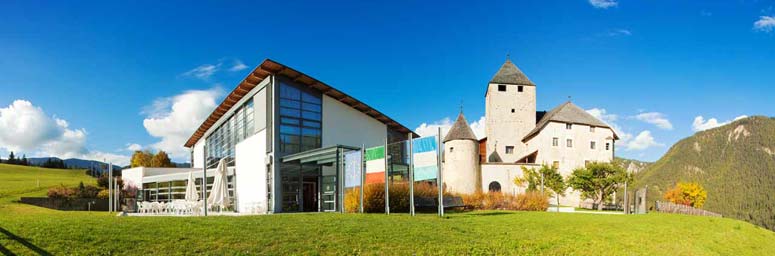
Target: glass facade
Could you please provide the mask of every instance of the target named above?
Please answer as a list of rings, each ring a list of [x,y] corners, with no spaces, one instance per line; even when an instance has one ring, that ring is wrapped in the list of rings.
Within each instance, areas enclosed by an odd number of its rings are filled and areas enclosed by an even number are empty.
[[[279,157],[319,148],[321,147],[322,98],[321,93],[280,81],[279,86],[279,122],[278,126],[279,146]],[[307,211],[318,211],[320,207],[319,190],[324,189],[321,185],[321,167],[313,165],[303,165],[299,163],[280,163],[280,177],[282,197],[282,211],[286,212]]]
[[[184,200],[187,180],[172,180],[174,181],[151,182],[143,184],[143,188],[138,195],[138,199],[142,201],[159,202],[171,202],[174,200]],[[234,179],[232,174],[227,178],[229,197],[233,199],[235,195],[234,192]],[[198,193],[201,193],[201,178],[197,178],[195,181]],[[212,184],[214,181],[214,177],[208,177],[207,184],[208,191],[212,188]]]
[[[237,109],[232,116],[228,117],[222,124],[207,137],[206,141],[207,157],[206,156],[208,168],[214,168],[220,159],[227,157],[230,159],[229,166],[234,166],[235,149],[236,144],[247,138],[255,132],[254,109],[252,98]]]

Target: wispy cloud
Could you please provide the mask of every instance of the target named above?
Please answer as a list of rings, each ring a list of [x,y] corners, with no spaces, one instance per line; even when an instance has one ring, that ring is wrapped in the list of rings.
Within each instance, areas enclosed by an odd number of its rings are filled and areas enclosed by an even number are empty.
[[[657,112],[648,112],[646,113],[641,113],[632,117],[637,120],[654,125],[661,129],[668,130],[673,130],[673,125],[667,118],[664,114]]]
[[[609,31],[604,35],[611,37],[627,36],[631,36],[632,34],[632,32],[628,29],[614,29]]]
[[[742,115],[737,117],[732,120],[729,120],[724,122],[720,122],[715,118],[710,118],[705,120],[703,116],[699,116],[695,117],[694,122],[693,120],[692,128],[695,132],[702,131],[722,126],[730,123],[734,121],[749,117],[746,115]]]
[[[600,9],[607,9],[609,8],[618,6],[618,2],[615,0],[589,0],[589,3],[594,7]]]
[[[755,21],[753,26],[755,31],[764,32],[768,33],[773,31],[774,29],[775,31],[775,16],[760,16],[759,20]]]
[[[423,137],[436,135],[438,133],[438,129],[441,128],[442,137],[445,136],[454,123],[451,118],[447,117],[430,123],[423,123],[416,128],[415,127],[415,132],[419,135]],[[485,136],[485,128],[486,120],[484,116],[482,116],[476,121],[469,123],[469,125],[473,131],[476,136],[480,139]]]
[[[201,65],[182,74],[182,76],[186,77],[190,77],[197,78],[203,80],[208,80],[219,70],[223,63],[219,63],[214,65],[212,64],[207,64]]]
[[[235,59],[232,66],[229,69],[229,71],[235,72],[236,71],[240,71],[248,68],[248,66],[244,64],[241,60]]]

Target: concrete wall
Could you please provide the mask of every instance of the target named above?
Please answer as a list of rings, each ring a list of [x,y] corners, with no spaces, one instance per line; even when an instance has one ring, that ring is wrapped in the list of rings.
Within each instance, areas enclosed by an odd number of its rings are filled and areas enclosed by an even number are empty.
[[[237,207],[240,213],[265,213],[267,210],[267,167],[265,163],[266,153],[266,138],[265,129],[236,145],[235,167]]]
[[[515,185],[513,181],[515,177],[522,177],[522,171],[521,167],[534,168],[538,168],[539,166],[527,164],[481,164],[481,175],[482,177],[481,188],[483,192],[487,192],[489,188],[490,183],[497,182],[501,185],[501,192],[512,194],[524,193],[526,188]]]
[[[467,140],[453,140],[445,143],[444,148],[445,153],[443,169],[443,181],[447,189],[451,192],[456,193],[471,194],[476,192],[479,187],[478,184],[481,184],[479,170],[479,164],[478,157],[479,147],[478,142]]]
[[[555,161],[559,162],[559,172],[566,178],[571,175],[572,171],[577,168],[584,167],[587,161],[592,162],[609,162],[613,160],[613,142],[609,138],[613,138],[613,130],[606,128],[596,127],[592,132],[589,125],[573,124],[570,130],[566,129],[566,123],[550,122],[545,128],[540,131],[538,135],[534,137],[526,143],[529,152],[539,151],[536,161],[537,164],[543,164],[552,165]],[[568,206],[578,206],[581,202],[580,193],[569,188],[566,192],[566,196],[560,199],[560,204]],[[558,138],[558,145],[553,147],[553,138]],[[572,147],[567,147],[567,140],[572,139]],[[593,140],[596,144],[595,149],[591,149],[591,143]],[[606,151],[605,144],[609,142],[609,147]],[[550,203],[557,203],[554,199]]]
[[[338,144],[350,146],[361,147],[363,143],[368,147],[383,145],[387,136],[387,128],[385,124],[359,111],[328,96],[323,95],[322,132],[322,147],[332,146]]]
[[[486,99],[486,134],[488,139],[487,148],[487,158],[496,150],[503,161],[504,162],[515,162],[521,157],[527,154],[526,146],[521,142],[525,135],[535,127],[536,121],[536,86],[522,86],[523,92],[518,91],[518,85],[506,85],[507,88],[505,92],[498,90],[499,84],[489,84]],[[513,154],[506,154],[505,150],[506,146],[514,146],[515,149]]]

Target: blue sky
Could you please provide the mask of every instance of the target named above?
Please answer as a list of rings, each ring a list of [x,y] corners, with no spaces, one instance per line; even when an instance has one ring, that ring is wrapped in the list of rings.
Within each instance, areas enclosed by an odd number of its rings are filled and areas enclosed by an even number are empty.
[[[29,155],[55,154],[126,161],[128,145],[166,149],[188,135],[185,127],[166,130],[173,116],[184,119],[184,96],[221,99],[259,62],[268,57],[307,73],[358,98],[411,128],[430,125],[445,125],[445,118],[454,118],[462,100],[468,120],[475,122],[484,114],[484,92],[486,84],[508,55],[538,86],[538,109],[548,110],[571,98],[577,105],[600,114],[631,138],[617,150],[620,156],[652,161],[658,159],[675,142],[694,133],[695,118],[702,116],[703,126],[713,117],[719,124],[742,115],[774,115],[775,53],[775,1],[666,1],[563,0],[559,1],[527,1],[436,3],[430,1],[384,2],[328,2],[313,1],[229,2],[136,1],[132,3],[0,1],[0,112],[0,127],[6,131],[0,137],[0,155],[16,148]],[[49,127],[20,127],[17,112],[48,120]],[[193,113],[198,116],[209,104],[200,104]],[[184,154],[176,154],[176,161],[186,161]],[[171,107],[181,100],[178,113]]]

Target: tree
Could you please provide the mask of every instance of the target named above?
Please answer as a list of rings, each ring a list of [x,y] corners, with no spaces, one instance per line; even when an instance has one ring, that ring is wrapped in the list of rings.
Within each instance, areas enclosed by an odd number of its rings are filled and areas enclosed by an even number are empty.
[[[16,164],[16,159],[13,151],[11,151],[9,155],[8,160],[7,159],[6,163],[11,164]]]
[[[700,184],[695,182],[689,183],[684,183],[678,182],[676,186],[667,191],[664,195],[664,199],[669,201],[673,203],[680,204],[697,208],[701,208],[704,204],[707,198],[707,192]]]
[[[568,185],[576,190],[581,191],[583,197],[592,199],[597,206],[598,210],[602,210],[605,201],[616,189],[619,185],[632,180],[632,176],[627,173],[624,169],[616,165],[609,163],[595,163],[588,164],[585,168],[579,168],[574,170],[568,180]]]
[[[25,166],[29,165],[28,164],[28,161],[26,157],[26,153],[25,155],[24,153],[22,158],[20,162],[19,160],[19,164]]]
[[[136,167],[152,167],[152,162],[153,154],[149,151],[135,151],[132,156],[131,159],[131,165],[129,165],[133,168]]]
[[[522,177],[517,177],[513,180],[516,185],[523,186],[527,185],[527,191],[536,191],[540,189],[540,185],[554,193],[557,199],[557,208],[560,205],[559,200],[560,196],[564,196],[567,185],[557,168],[544,164],[539,170],[529,169],[523,166],[522,169],[523,173]],[[544,193],[549,192],[544,189]]]
[[[149,167],[175,167],[172,163],[167,153],[163,151],[159,151],[158,153],[153,156],[151,162],[151,166]]]

